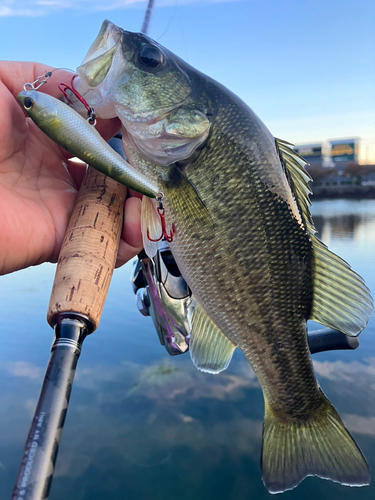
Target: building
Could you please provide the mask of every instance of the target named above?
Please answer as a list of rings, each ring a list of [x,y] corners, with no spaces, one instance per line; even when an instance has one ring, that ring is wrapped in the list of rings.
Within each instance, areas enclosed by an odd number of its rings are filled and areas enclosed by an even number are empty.
[[[319,143],[299,144],[294,147],[294,150],[300,155],[312,166],[329,166],[329,156],[330,148],[328,144],[324,142]]]
[[[294,147],[295,151],[299,153],[312,167],[326,167],[335,168],[340,175],[350,163],[358,162],[359,138],[355,138],[331,140],[326,142],[299,144]]]
[[[329,141],[331,147],[330,156],[332,162],[339,173],[342,173],[346,166],[354,162],[358,162],[359,138],[351,138],[349,139],[345,139],[333,140]]]

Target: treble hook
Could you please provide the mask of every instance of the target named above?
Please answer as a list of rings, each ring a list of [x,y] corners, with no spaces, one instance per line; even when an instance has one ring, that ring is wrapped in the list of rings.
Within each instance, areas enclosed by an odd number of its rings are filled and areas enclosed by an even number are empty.
[[[74,74],[71,80],[70,85],[63,83],[58,84],[59,89],[61,90],[64,96],[70,104],[74,104],[69,98],[67,94],[66,90],[70,90],[77,99],[83,104],[87,111],[87,119],[90,124],[94,126],[96,125],[96,118],[95,111],[79,93],[75,88],[73,82],[77,75],[78,74]]]
[[[157,242],[161,240],[164,236],[167,242],[172,243],[175,232],[175,227],[173,223],[172,224],[170,233],[168,234],[166,229],[165,216],[164,208],[162,202],[162,197],[158,198],[159,205],[157,209],[158,213],[160,217],[162,229],[162,233],[160,237],[156,239],[154,239],[150,238],[149,233],[149,229],[147,229],[147,236],[149,240],[153,242]]]

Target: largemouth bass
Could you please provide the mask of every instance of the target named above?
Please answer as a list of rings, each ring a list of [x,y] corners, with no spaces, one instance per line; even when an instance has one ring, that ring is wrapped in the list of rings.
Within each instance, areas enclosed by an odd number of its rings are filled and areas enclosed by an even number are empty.
[[[364,328],[372,311],[372,298],[361,277],[317,239],[309,208],[309,177],[304,168],[305,163],[288,142],[275,139],[251,109],[224,86],[196,70],[146,35],[124,31],[106,21],[78,71],[75,87],[103,119],[118,116],[123,124],[123,144],[129,163],[162,188],[166,223],[176,227],[171,249],[183,276],[192,290],[196,303],[192,321],[190,351],[193,362],[200,370],[217,373],[228,366],[235,348],[239,347],[256,373],[263,391],[265,406],[262,455],[263,482],[272,494],[292,489],[307,476],[313,475],[352,486],[368,485],[370,481],[369,470],[364,457],[316,380],[306,340],[306,321],[310,318],[354,337]],[[145,208],[142,214],[144,226],[152,225],[152,210]],[[145,232],[145,247],[150,246]]]

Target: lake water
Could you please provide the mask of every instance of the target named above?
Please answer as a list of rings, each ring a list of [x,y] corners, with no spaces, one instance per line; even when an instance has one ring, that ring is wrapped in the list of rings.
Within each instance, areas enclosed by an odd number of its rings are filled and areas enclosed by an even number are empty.
[[[260,460],[263,411],[263,398],[257,381],[244,357],[237,350],[229,369],[217,376],[197,372],[188,354],[172,358],[160,345],[151,320],[138,313],[129,280],[132,263],[115,272],[99,329],[85,341],[77,371],[50,496],[50,500],[229,500],[270,499],[261,481]],[[9,499],[47,363],[53,334],[45,319],[55,268],[47,264],[0,278],[0,333],[0,500]],[[355,351],[339,351],[317,354],[313,357],[318,379],[361,448],[375,475],[375,321],[373,316],[360,338],[360,347]],[[374,200],[352,201],[317,201],[313,207],[314,218],[322,239],[364,277],[370,289],[375,293],[375,204]],[[375,499],[375,487],[350,488],[315,478],[307,478],[298,488],[284,494],[283,499]]]

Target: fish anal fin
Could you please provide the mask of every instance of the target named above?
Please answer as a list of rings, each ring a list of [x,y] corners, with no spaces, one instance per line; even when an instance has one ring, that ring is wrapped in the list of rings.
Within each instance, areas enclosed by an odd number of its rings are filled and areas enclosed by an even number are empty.
[[[216,374],[226,369],[229,365],[236,347],[219,329],[199,303],[197,303],[194,310],[191,335],[189,347],[192,361],[197,368],[202,371]]]
[[[266,402],[263,432],[262,460],[263,482],[270,493],[280,493],[295,488],[306,476],[314,476],[351,486],[364,486],[370,484],[370,475],[368,465],[359,448],[345,427],[335,409],[327,398],[323,395],[325,401],[321,408],[313,414],[307,422],[301,423],[291,420],[281,420]]]
[[[311,236],[313,247],[314,264],[313,269],[313,303],[310,318],[326,326],[340,331],[351,336],[356,336],[364,329],[371,315],[373,308],[373,301],[369,290],[361,277],[350,268],[349,264],[333,253],[319,240],[315,236]]]

